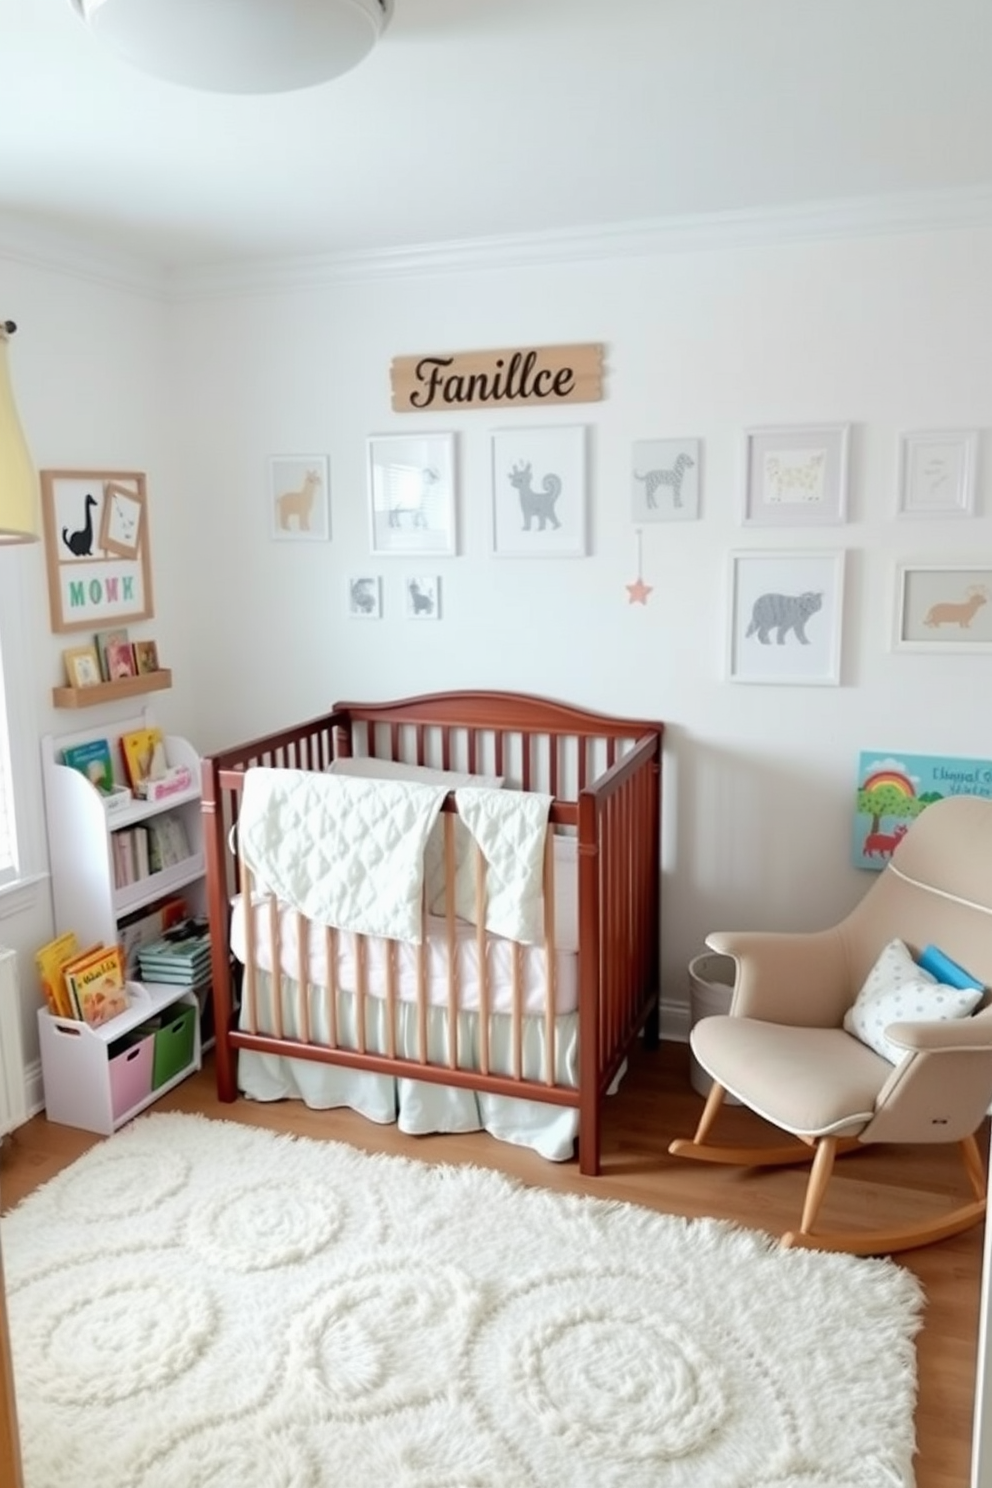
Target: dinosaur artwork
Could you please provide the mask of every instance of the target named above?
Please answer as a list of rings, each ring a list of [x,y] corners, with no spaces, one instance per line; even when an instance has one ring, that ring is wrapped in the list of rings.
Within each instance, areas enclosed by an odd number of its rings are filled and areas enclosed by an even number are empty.
[[[92,510],[98,503],[92,494],[87,493],[84,504],[83,527],[70,533],[66,527],[62,527],[62,541],[74,557],[91,557],[94,533]]]

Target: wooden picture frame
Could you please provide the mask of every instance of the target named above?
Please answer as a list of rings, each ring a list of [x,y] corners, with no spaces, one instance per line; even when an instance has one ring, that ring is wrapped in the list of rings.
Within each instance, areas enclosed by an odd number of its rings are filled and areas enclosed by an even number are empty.
[[[841,678],[841,643],[845,554],[843,550],[771,551],[745,551],[730,553],[727,678],[734,682],[785,685],[839,685]]]
[[[153,639],[135,640],[132,647],[137,675],[147,675],[159,671],[160,667],[156,641]]]
[[[492,538],[495,557],[585,557],[587,550],[586,425],[504,429],[491,435]]]
[[[978,431],[946,431],[909,431],[900,435],[898,515],[903,518],[924,517],[966,517],[975,514],[975,478],[978,443]]]
[[[845,523],[847,514],[848,455],[850,424],[751,428],[744,432],[743,457],[743,524],[754,526],[808,526]]]
[[[103,680],[98,653],[94,643],[65,649],[63,653],[66,675],[69,687],[84,688],[99,685]]]
[[[368,441],[368,483],[370,550],[373,554],[454,556],[457,552],[455,512],[455,437],[453,433],[372,436]]]
[[[992,653],[992,560],[937,561],[925,559],[900,561],[896,566],[894,650],[910,652],[949,652],[983,654]]]
[[[90,631],[149,618],[154,614],[145,474],[136,472],[60,470],[42,470],[40,476],[51,626],[54,633]]]

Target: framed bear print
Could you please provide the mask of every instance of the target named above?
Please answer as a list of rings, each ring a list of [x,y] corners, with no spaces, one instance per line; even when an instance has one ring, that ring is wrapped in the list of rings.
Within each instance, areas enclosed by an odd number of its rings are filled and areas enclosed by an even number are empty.
[[[732,552],[729,580],[728,674],[731,681],[750,683],[838,685],[840,681],[844,564],[843,550],[791,552]]]

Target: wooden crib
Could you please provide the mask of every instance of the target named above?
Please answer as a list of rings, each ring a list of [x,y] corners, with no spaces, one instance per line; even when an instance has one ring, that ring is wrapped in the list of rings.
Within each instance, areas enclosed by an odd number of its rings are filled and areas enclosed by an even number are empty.
[[[533,695],[462,690],[378,703],[340,703],[327,715],[217,753],[201,765],[219,1098],[236,1099],[238,1053],[243,1050],[574,1109],[578,1114],[579,1169],[589,1175],[599,1173],[602,1105],[638,1035],[657,1038],[660,946],[660,832],[662,724],[602,715]],[[466,927],[456,913],[453,836],[458,807],[453,789],[443,802],[444,904],[424,905],[423,938],[415,947],[314,925],[258,889],[238,849],[237,825],[246,772],[259,765],[282,771],[328,772],[359,758],[502,778],[504,789],[550,795],[544,851],[544,933],[539,947],[501,943],[485,930],[486,858],[475,850],[476,924]],[[575,1060],[565,1076],[559,1056],[562,967],[574,978]],[[561,877],[575,874],[575,947],[556,944],[556,905],[565,898]],[[466,1014],[461,957],[474,957],[473,1011]],[[535,976],[535,955],[545,984],[539,1007],[522,989]],[[541,1067],[521,1051],[535,1017]],[[425,1034],[429,1014],[447,1018],[442,1044]],[[498,1025],[505,1033],[502,1056],[494,1057],[490,1031]],[[508,968],[508,990],[496,988],[496,959]],[[443,971],[444,993],[431,989],[435,962]],[[313,954],[321,956],[320,984],[314,983]],[[234,919],[238,923],[238,956],[231,952]]]

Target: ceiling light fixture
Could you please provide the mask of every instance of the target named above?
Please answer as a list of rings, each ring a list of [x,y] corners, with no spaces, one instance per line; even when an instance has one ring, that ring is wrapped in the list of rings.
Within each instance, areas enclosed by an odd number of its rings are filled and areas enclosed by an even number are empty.
[[[285,92],[321,84],[350,70],[368,55],[392,18],[393,0],[70,0],[73,9],[98,39],[141,70],[168,81],[211,92],[253,94]]]
[[[13,321],[0,321],[0,544],[24,543],[38,540],[40,534],[37,478],[18,416],[9,374],[7,348],[9,337],[17,330]]]

